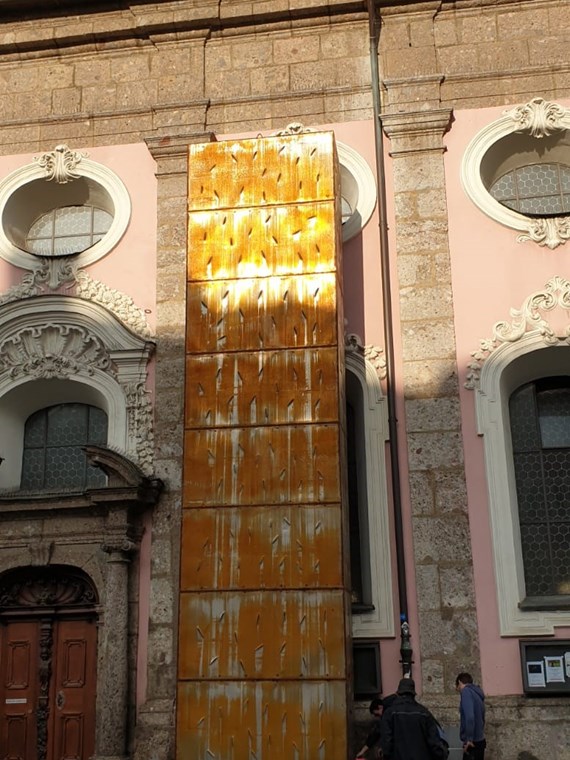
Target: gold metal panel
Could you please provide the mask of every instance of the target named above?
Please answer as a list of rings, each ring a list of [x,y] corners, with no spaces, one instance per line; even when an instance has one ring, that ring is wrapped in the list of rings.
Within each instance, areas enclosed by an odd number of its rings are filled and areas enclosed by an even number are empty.
[[[330,760],[347,760],[346,714],[347,710],[345,685],[343,681],[315,682],[254,682],[248,681],[219,683],[218,682],[180,682],[177,701],[177,719],[178,731],[177,760],[244,760],[248,758],[279,760],[310,760],[315,757]]]
[[[233,277],[257,277],[274,275],[311,273],[336,270],[336,237],[337,232],[334,202],[328,201],[323,203],[216,211],[203,211],[190,213],[188,232],[188,279],[193,280],[227,279]]]
[[[237,208],[273,204],[288,204],[303,201],[334,199],[335,187],[332,158],[335,152],[333,132],[316,132],[293,136],[231,140],[218,143],[193,144],[189,146],[189,210],[206,209]]]
[[[235,425],[269,425],[279,423],[328,422],[337,421],[339,401],[337,390],[338,354],[336,348],[324,348],[206,355],[188,355],[186,362],[186,427],[211,427]]]
[[[189,284],[187,303],[187,352],[206,354],[223,351],[239,350],[243,351],[282,348],[296,348],[319,345],[329,346],[337,344],[336,278],[334,273],[320,275],[242,279],[238,281],[222,281]]]
[[[346,522],[341,506],[340,455],[342,416],[342,310],[336,251],[340,241],[339,180],[332,133],[311,134],[197,145],[190,147],[186,413],[181,576],[177,749],[179,759],[236,760],[247,758],[347,760],[346,694],[349,669],[346,659],[346,617],[350,602],[347,589]]]
[[[182,593],[180,597],[180,624],[187,633],[184,644],[179,650],[179,675],[180,679],[289,678],[341,678],[346,671],[343,590],[305,590],[301,595],[295,590],[269,591],[251,591],[241,591]]]
[[[338,502],[340,498],[339,473],[339,431],[337,425],[294,425],[290,426],[192,430],[185,433],[185,467],[183,491],[185,506],[261,505],[293,503],[302,504]]]
[[[340,508],[337,503],[326,506],[286,506],[235,508],[204,508],[183,510],[182,527],[181,590],[227,589],[298,588],[314,587],[328,588],[342,586],[341,541],[342,532]]]

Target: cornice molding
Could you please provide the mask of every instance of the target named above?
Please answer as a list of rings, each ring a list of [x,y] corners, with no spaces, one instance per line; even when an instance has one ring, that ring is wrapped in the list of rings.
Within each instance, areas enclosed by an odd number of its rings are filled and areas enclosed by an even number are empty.
[[[382,125],[391,142],[390,155],[400,157],[416,153],[433,152],[443,152],[445,148],[443,141],[444,134],[449,130],[452,120],[453,113],[452,109],[432,109],[423,111],[411,111],[399,113],[386,113],[381,116]]]

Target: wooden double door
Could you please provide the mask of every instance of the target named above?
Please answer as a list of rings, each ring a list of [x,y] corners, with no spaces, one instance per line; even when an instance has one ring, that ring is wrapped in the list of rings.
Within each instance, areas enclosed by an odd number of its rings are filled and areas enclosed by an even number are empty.
[[[17,614],[0,619],[0,697],[1,701],[0,760],[87,760],[95,753],[95,710],[97,629],[94,617],[69,614],[61,610],[50,613],[44,609],[36,615]]]

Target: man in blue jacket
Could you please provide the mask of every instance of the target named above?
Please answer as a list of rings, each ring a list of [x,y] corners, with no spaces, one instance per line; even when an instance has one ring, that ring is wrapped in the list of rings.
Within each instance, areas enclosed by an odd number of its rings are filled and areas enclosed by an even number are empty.
[[[486,743],[484,735],[485,717],[485,697],[481,688],[473,683],[473,678],[469,673],[463,672],[457,675],[455,685],[460,694],[460,737],[463,744],[463,760],[484,760]]]

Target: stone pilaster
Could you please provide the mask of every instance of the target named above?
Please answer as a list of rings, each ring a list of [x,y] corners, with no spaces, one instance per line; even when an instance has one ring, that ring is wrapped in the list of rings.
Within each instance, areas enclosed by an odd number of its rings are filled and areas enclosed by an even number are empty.
[[[415,555],[423,691],[427,694],[451,692],[455,673],[460,669],[479,670],[478,643],[459,407],[450,263],[447,230],[447,213],[443,156],[444,150],[443,136],[451,123],[452,111],[436,107],[425,110],[386,114],[383,118],[384,131],[390,138],[390,153],[393,157],[394,197],[398,221],[395,246],[398,266],[407,444]]]
[[[104,622],[100,629],[99,669],[101,671],[98,681],[97,707],[96,760],[118,760],[127,756],[128,667],[128,577],[131,552],[135,549],[135,544],[126,538],[112,539],[101,547],[107,556],[107,570],[105,588],[106,600]]]

